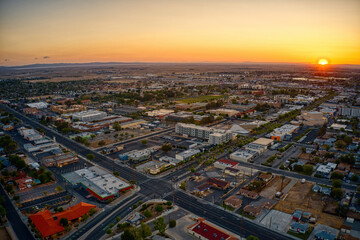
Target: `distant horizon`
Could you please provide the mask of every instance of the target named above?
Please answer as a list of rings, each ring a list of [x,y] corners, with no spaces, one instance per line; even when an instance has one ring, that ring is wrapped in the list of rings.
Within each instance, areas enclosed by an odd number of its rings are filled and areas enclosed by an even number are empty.
[[[212,62],[208,61],[198,62],[172,62],[138,61],[90,61],[88,62],[63,62],[45,63],[41,63],[37,62],[23,65],[0,65],[1,68],[31,68],[32,65],[35,68],[43,66],[49,66],[49,67],[57,65],[84,65],[89,64],[94,65],[98,64],[100,65],[123,64],[224,64],[224,65],[228,64],[232,64],[236,65],[241,64],[261,64],[265,65],[267,64],[272,65],[276,64],[283,65],[305,65],[316,66],[316,63],[298,62],[257,62],[253,61],[233,62]],[[360,66],[360,64],[329,64],[329,66]]]

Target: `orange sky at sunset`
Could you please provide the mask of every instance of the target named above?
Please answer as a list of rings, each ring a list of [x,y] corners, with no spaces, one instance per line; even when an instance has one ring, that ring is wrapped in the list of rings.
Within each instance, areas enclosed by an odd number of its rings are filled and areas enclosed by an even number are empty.
[[[321,58],[326,58],[333,64],[360,64],[360,0],[256,0],[252,1],[238,0],[214,1],[216,0],[151,1],[141,0],[125,1],[105,0],[101,1],[89,0],[64,0],[60,1],[38,0],[2,0],[0,4],[0,65],[6,66],[39,63],[117,61],[172,62],[241,62],[245,61],[262,62],[295,62],[316,63]]]

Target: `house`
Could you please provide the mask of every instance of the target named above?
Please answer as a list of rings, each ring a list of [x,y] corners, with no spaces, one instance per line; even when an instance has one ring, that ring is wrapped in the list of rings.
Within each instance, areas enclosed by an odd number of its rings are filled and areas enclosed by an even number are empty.
[[[292,220],[297,222],[300,221],[300,220],[302,216],[302,212],[298,210],[297,210],[293,213],[292,218]]]
[[[262,211],[262,207],[258,206],[259,207],[255,207],[251,205],[248,205],[243,208],[243,212],[248,213],[246,214],[250,215],[254,217],[257,217],[261,212]]]
[[[231,196],[224,201],[224,205],[229,206],[236,209],[237,208],[241,207],[242,203],[242,200],[238,198],[235,196]]]
[[[60,219],[66,218],[70,221],[76,221],[82,216],[89,212],[91,208],[96,208],[96,206],[88,203],[81,202],[65,211],[58,213],[54,214],[47,210],[39,212],[35,214],[29,216],[32,222],[40,232],[43,238],[55,236],[55,234],[65,231],[65,229],[60,223]]]
[[[298,222],[293,222],[290,226],[290,230],[294,232],[305,234],[309,228],[309,225],[307,223],[303,224]]]
[[[238,193],[236,194],[241,195],[247,197],[247,198],[256,199],[259,197],[259,194],[253,191],[251,191],[244,189],[240,189]]]
[[[21,178],[16,180],[15,181],[20,191],[23,190],[28,189],[26,188],[31,188],[32,186],[33,179],[30,177],[23,177],[25,178]]]
[[[314,237],[317,240],[335,240],[336,235],[335,237],[335,235],[325,231],[321,231],[321,232],[316,233]]]
[[[215,187],[219,188],[223,190],[228,188],[230,185],[230,183],[226,181],[220,179],[214,178],[210,178],[207,180],[207,184],[208,183],[214,186]]]
[[[273,175],[270,173],[261,173],[258,177],[258,179],[264,181],[264,182],[268,182],[272,179]]]

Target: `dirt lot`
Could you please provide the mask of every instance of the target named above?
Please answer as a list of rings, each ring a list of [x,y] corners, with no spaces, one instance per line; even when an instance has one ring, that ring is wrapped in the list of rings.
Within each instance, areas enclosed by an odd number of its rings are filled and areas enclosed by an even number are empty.
[[[280,176],[276,176],[276,177],[272,179],[268,185],[260,192],[260,196],[270,199],[274,198],[274,197],[276,193],[277,192],[281,190],[281,184],[282,180]],[[283,189],[290,181],[290,179],[289,178],[285,178],[283,181]]]
[[[0,239],[5,240],[11,240],[11,239],[8,233],[5,228],[6,227],[1,227],[0,230]]]
[[[289,192],[285,200],[277,202],[279,203],[273,208],[286,213],[292,214],[296,210],[306,211],[311,213],[313,217],[317,218],[317,222],[334,228],[339,229],[342,224],[344,219],[340,217],[325,213],[322,212],[323,208],[324,208],[325,204],[321,199],[322,198],[321,194],[315,193],[311,191],[313,184],[307,182],[303,184],[299,180]]]

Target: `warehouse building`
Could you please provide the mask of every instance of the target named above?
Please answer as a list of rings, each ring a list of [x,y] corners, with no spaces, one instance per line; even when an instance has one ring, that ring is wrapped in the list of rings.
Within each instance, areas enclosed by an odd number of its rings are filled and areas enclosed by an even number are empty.
[[[240,161],[247,162],[253,159],[257,156],[260,155],[256,152],[251,150],[246,149],[242,149],[240,150],[239,150],[230,154],[230,159],[237,161]]]
[[[74,188],[84,188],[100,201],[106,201],[106,200],[118,197],[121,192],[131,189],[132,187],[131,185],[97,167],[95,166],[89,168],[85,168],[72,172],[66,173],[62,175],[66,181],[70,183]]]
[[[184,151],[176,154],[175,158],[181,161],[185,161],[192,157],[193,156],[201,152],[199,151],[201,150],[194,149],[191,149]]]
[[[77,119],[81,121],[88,122],[102,119],[106,117],[108,115],[104,112],[95,110],[89,110],[87,111],[83,111],[71,114],[71,115],[73,119]]]

